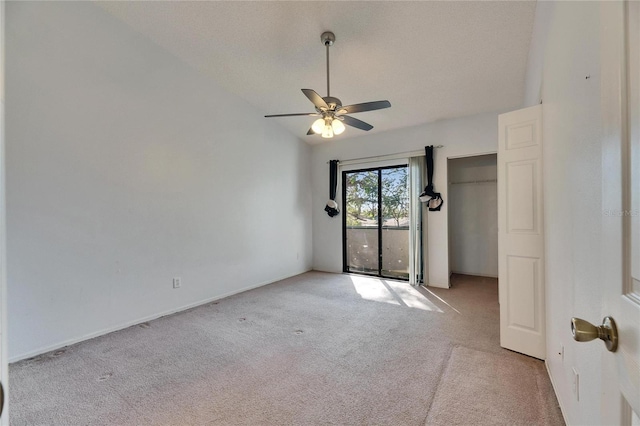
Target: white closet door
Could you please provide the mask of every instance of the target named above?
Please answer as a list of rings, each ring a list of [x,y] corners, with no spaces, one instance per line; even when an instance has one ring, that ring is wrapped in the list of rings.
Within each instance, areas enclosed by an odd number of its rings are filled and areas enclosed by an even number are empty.
[[[499,270],[500,331],[501,346],[543,360],[546,352],[545,335],[544,250],[542,194],[542,146],[541,131],[542,105],[499,115],[498,184]]]

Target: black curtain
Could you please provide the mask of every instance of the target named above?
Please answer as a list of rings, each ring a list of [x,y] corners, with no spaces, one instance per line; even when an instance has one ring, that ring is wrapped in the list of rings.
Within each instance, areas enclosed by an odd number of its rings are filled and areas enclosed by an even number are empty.
[[[420,197],[421,202],[427,202],[429,207],[429,211],[440,211],[443,203],[443,200],[440,193],[434,192],[433,183],[434,162],[433,161],[433,146],[425,146],[425,157],[427,169],[427,185]]]
[[[330,199],[324,209],[331,218],[339,214],[338,206],[335,200],[336,196],[338,172],[338,166],[339,160],[332,160],[328,163],[330,163],[330,189],[329,187]]]

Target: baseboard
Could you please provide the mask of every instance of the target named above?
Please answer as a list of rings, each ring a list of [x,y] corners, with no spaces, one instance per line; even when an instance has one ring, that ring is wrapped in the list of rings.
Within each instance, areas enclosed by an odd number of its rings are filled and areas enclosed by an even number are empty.
[[[498,276],[497,275],[485,274],[480,273],[466,272],[452,271],[452,274],[466,275],[483,277],[492,278],[498,278]]]
[[[311,270],[315,271],[320,272],[332,273],[339,274],[343,273],[342,269],[323,268],[321,267],[313,267]]]
[[[289,275],[252,285],[220,295],[194,302],[144,317],[129,321],[75,338],[69,339],[65,341],[47,346],[16,356],[9,358],[8,362],[13,363],[18,361],[36,356],[52,351],[87,340],[131,327],[138,324],[190,309],[247,291],[267,285],[311,271],[311,268],[306,270]]]
[[[426,286],[428,287],[439,288],[449,289],[450,287],[450,285],[443,285],[436,283],[429,282]],[[423,284],[424,286],[424,283]]]
[[[556,386],[550,371],[549,366],[546,360],[544,362],[547,373],[549,378],[552,385],[552,387],[557,399],[565,425],[569,425],[566,418],[565,411],[563,406],[562,401],[559,396]]]

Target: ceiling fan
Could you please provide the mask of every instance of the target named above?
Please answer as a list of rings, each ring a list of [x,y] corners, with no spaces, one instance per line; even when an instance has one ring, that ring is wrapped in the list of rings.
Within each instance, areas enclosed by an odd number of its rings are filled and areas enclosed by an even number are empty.
[[[324,32],[321,36],[321,40],[326,48],[327,76],[327,97],[321,97],[318,93],[311,89],[302,89],[302,91],[309,100],[315,105],[316,113],[300,113],[267,115],[264,117],[313,116],[321,117],[315,121],[307,133],[307,135],[319,134],[324,138],[331,138],[344,132],[345,128],[344,124],[366,131],[372,130],[373,126],[365,122],[345,114],[349,114],[388,108],[392,105],[386,100],[378,101],[342,106],[340,99],[330,96],[329,59],[329,47],[333,45],[335,41],[335,35],[331,32]]]

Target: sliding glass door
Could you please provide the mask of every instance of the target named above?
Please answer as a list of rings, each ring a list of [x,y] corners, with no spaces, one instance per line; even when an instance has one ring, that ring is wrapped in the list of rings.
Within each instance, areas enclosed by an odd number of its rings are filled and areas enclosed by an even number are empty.
[[[409,279],[409,212],[408,167],[400,166],[349,171],[342,172],[343,204],[345,212],[343,216],[343,271],[352,272],[391,278]]]

